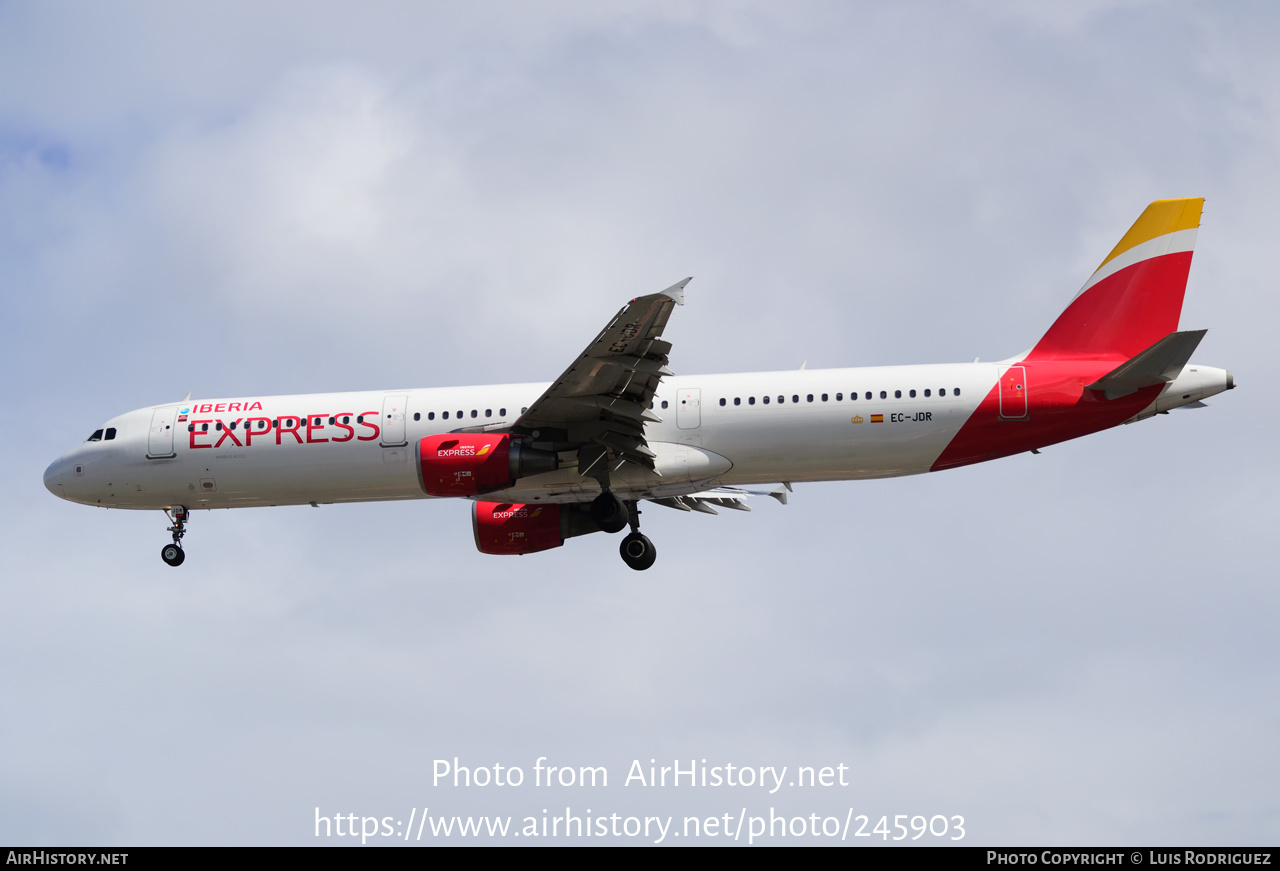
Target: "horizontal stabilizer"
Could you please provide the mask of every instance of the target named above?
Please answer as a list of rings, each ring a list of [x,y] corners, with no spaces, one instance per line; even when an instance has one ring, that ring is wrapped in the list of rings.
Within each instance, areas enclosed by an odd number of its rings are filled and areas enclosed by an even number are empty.
[[[1164,384],[1177,379],[1208,330],[1196,330],[1171,333],[1091,384],[1086,385],[1087,389],[1103,392],[1108,400],[1129,395],[1142,388]]]

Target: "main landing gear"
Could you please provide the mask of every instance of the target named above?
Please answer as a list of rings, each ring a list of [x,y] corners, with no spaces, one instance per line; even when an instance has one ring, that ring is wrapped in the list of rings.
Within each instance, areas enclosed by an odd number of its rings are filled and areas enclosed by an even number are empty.
[[[591,516],[603,532],[615,533],[630,525],[632,531],[622,540],[619,551],[623,560],[630,569],[639,571],[649,569],[656,561],[656,549],[651,541],[639,531],[639,510],[635,501],[625,502],[610,491],[605,489],[591,504]]]
[[[629,511],[627,504],[609,490],[605,490],[591,502],[591,516],[602,531],[610,534],[617,533],[627,526],[629,519]]]
[[[161,557],[165,563],[174,567],[180,566],[185,561],[185,554],[181,546],[181,540],[185,533],[185,525],[188,518],[188,511],[182,506],[174,506],[171,510],[166,509],[165,513],[174,524],[166,530],[172,533],[173,543],[162,547]]]
[[[620,555],[628,567],[638,571],[645,570],[652,566],[656,559],[656,549],[648,537],[636,530],[625,536],[620,546]]]

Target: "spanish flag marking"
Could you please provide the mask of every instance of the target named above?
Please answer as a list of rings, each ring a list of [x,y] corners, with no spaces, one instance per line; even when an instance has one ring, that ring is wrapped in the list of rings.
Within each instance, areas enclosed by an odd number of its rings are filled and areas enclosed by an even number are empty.
[[[883,414],[872,414],[870,419],[872,423],[881,423],[885,420]]]

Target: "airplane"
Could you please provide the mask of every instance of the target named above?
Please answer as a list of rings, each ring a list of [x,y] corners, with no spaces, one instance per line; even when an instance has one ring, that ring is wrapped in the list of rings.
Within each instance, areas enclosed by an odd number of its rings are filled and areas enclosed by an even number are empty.
[[[528,554],[560,546],[571,536],[631,529],[619,545],[623,561],[634,570],[649,569],[657,558],[653,543],[639,531],[640,502],[710,514],[718,508],[747,509],[753,495],[771,495],[784,503],[793,483],[890,477],[940,471],[1029,451],[1188,406],[1235,387],[1232,372],[1189,362],[1206,330],[1177,331],[1204,198],[1159,200],[1148,206],[1040,340],[1026,352],[999,362],[769,372],[679,377],[669,368],[672,345],[660,338],[690,279],[629,302],[554,382],[202,400],[161,403],[112,418],[47,468],[45,487],[64,500],[108,508],[164,510],[173,542],[162,547],[163,562],[178,567],[185,559],[182,541],[192,510],[433,498],[471,499],[473,536],[478,550],[490,554]],[[746,489],[782,483],[771,491]]]

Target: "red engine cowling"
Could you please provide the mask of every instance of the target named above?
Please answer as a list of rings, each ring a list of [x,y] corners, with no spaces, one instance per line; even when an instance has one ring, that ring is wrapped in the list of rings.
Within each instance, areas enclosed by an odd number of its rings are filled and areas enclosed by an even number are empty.
[[[489,554],[527,554],[558,547],[564,543],[561,521],[561,506],[555,503],[541,504],[496,503],[479,501],[475,503],[473,514],[473,529],[477,550]]]
[[[447,433],[428,436],[420,440],[418,451],[422,485],[428,495],[448,497],[467,497],[504,489],[511,485],[517,478],[556,470],[558,464],[555,453],[528,448],[507,434]]]
[[[513,482],[509,462],[510,436],[505,434],[440,434],[421,438],[418,453],[424,490],[432,496],[472,496],[505,488]]]

